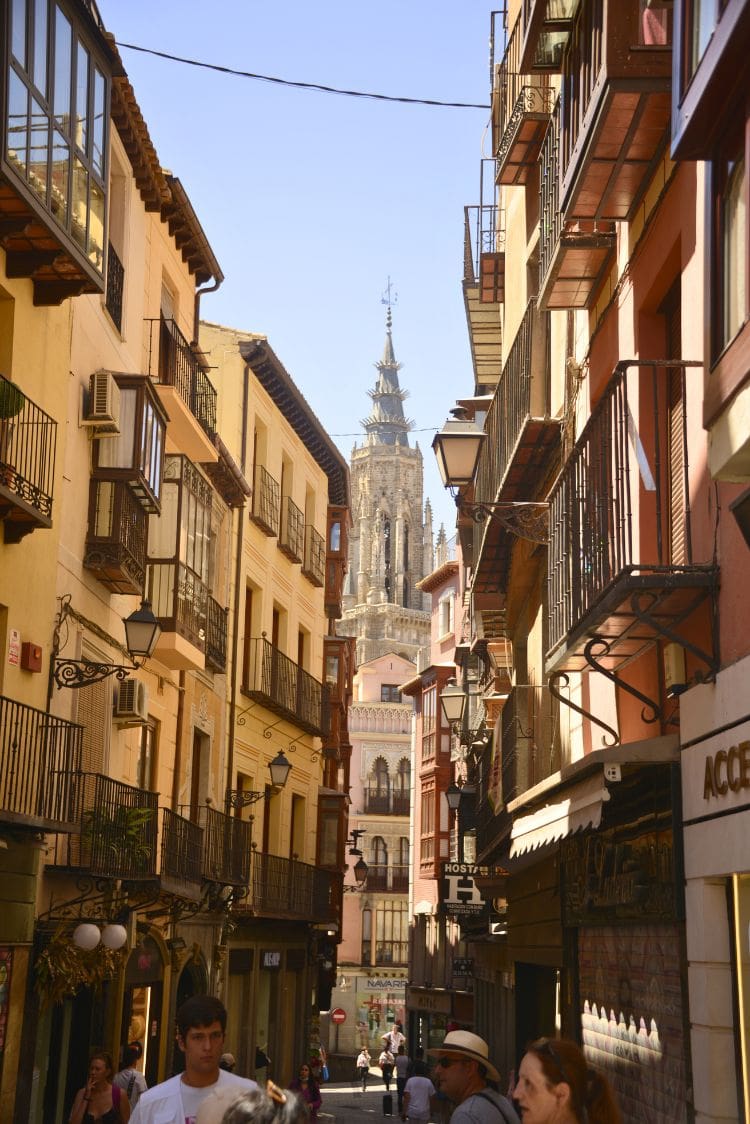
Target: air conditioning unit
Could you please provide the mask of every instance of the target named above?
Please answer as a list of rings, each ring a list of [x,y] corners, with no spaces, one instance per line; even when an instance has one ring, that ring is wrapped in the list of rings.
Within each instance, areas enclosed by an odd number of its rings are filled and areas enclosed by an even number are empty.
[[[145,724],[148,720],[148,694],[146,684],[136,679],[131,677],[122,681],[117,688],[114,705],[114,719],[117,724],[123,726],[135,726]]]
[[[95,437],[117,436],[120,432],[119,424],[120,414],[120,390],[111,371],[101,369],[91,374],[89,394],[81,420],[81,424],[93,428]]]

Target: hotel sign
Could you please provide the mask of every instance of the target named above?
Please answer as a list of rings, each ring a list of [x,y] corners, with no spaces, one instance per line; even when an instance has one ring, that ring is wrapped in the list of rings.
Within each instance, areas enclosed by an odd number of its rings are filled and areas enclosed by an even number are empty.
[[[475,876],[489,873],[490,868],[482,867],[472,863],[461,863],[445,862],[443,868],[442,905],[447,913],[457,918],[480,917],[488,911],[489,905],[484,900],[475,883]]]
[[[730,792],[737,793],[744,789],[750,789],[750,741],[743,741],[726,749],[721,749],[705,758],[703,799],[707,800],[723,796]]]

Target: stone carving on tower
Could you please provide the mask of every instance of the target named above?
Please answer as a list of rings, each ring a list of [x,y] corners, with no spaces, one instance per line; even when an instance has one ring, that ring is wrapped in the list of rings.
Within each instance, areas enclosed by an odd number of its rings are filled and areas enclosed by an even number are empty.
[[[414,424],[404,416],[403,402],[409,394],[398,384],[401,365],[396,361],[392,336],[392,311],[388,301],[385,344],[382,357],[376,364],[377,376],[375,387],[368,392],[372,400],[371,413],[361,422],[366,435],[361,445],[354,445],[350,465],[354,525],[350,538],[349,568],[340,633],[357,636],[357,665],[393,651],[415,662],[419,648],[428,644],[430,631],[429,598],[417,588],[417,583],[434,568],[432,515],[429,501],[423,505],[423,458],[418,444],[411,448],[408,435]]]

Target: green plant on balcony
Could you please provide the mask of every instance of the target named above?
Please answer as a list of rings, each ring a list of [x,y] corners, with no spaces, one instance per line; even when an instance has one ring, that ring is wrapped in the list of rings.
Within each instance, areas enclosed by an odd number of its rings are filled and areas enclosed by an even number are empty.
[[[14,384],[4,379],[0,379],[0,419],[9,419],[15,417],[22,409],[26,400],[22,391]]]
[[[81,839],[84,847],[109,869],[135,875],[147,873],[153,858],[153,842],[145,836],[154,815],[153,809],[118,805],[113,808],[107,806],[91,808],[84,812],[82,823]]]
[[[72,942],[69,925],[61,925],[38,957],[35,964],[35,988],[40,998],[42,1010],[74,996],[82,986],[100,990],[103,983],[118,976],[127,955],[127,950],[113,950],[101,945],[90,951],[81,950]]]

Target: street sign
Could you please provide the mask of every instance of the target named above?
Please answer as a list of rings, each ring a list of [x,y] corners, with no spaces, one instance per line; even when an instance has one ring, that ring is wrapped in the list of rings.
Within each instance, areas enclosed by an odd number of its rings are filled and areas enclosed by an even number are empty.
[[[335,1024],[343,1024],[346,1020],[346,1011],[339,1007],[332,1010],[330,1015],[331,1021]]]

